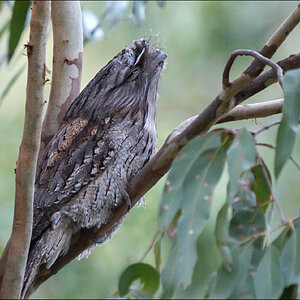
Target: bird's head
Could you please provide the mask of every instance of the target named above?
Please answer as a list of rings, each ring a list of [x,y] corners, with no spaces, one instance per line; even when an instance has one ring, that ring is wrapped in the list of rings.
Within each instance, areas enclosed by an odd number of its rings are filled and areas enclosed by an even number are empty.
[[[101,69],[85,88],[71,106],[67,113],[66,118],[78,116],[97,118],[103,118],[104,115],[117,110],[139,104],[144,105],[150,104],[156,102],[158,83],[167,55],[163,52],[150,45],[149,41],[145,39],[134,41],[132,45],[125,48],[120,52],[105,66]]]

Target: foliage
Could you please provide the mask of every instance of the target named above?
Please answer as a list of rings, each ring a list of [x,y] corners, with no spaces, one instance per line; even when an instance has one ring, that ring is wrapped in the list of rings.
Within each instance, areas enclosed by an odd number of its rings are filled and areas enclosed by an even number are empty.
[[[284,221],[276,228],[267,229],[268,216],[275,200],[270,196],[271,174],[262,160],[256,148],[256,136],[245,128],[231,130],[219,129],[195,138],[183,148],[173,163],[167,179],[160,205],[159,219],[162,230],[168,230],[177,233],[168,236],[172,241],[171,251],[161,272],[162,292],[160,297],[165,298],[175,297],[222,298],[268,298],[277,299],[293,285],[297,287],[300,283],[300,266],[298,258],[300,254],[300,228],[299,215],[288,221]],[[288,130],[295,132],[299,118],[298,110],[300,98],[299,83],[300,70],[286,72],[283,89],[287,102],[286,103],[277,137],[277,148],[275,156],[275,174],[278,174],[290,155],[296,134],[287,134]],[[215,229],[212,238],[215,247],[203,247],[207,241],[207,237],[204,233],[209,216],[214,189],[221,177],[226,161],[229,177],[226,200],[215,219]],[[272,242],[268,242],[268,233],[285,228],[281,235]],[[220,262],[208,268],[206,259],[207,255]],[[200,293],[195,286],[206,286],[205,290]],[[280,169],[276,169],[277,159],[281,159]],[[155,257],[161,254],[154,250]],[[156,273],[152,280],[156,281]],[[270,210],[266,208],[271,203]]]
[[[183,149],[174,162],[166,181],[159,212],[160,233],[154,242],[153,251],[155,259],[155,269],[146,263],[131,264],[120,276],[118,290],[121,297],[127,296],[136,298],[163,297],[228,298],[275,298],[286,297],[297,298],[300,276],[299,256],[300,252],[300,228],[299,215],[276,227],[272,227],[272,220],[274,201],[269,185],[275,186],[276,182],[272,182],[271,166],[264,162],[256,146],[256,135],[244,128],[231,130],[225,129],[215,130],[202,137],[195,138]],[[299,118],[299,107],[300,95],[299,86],[300,71],[286,72],[283,89],[285,100],[283,115],[277,136],[274,166],[274,174],[276,181],[292,153],[295,143]],[[107,2],[100,16],[89,10],[83,8],[83,18],[85,45],[90,41],[98,41],[123,19],[130,18],[139,27],[144,21],[147,1],[125,1],[121,3]],[[0,30],[0,39],[5,37],[5,33],[10,33],[8,47],[5,54],[0,60],[0,66],[9,61],[11,66],[13,59],[19,60],[20,55],[16,51],[16,47],[28,23],[26,17],[30,1],[15,1],[13,6],[9,1],[0,1],[0,7],[6,5],[11,9],[12,17],[9,22],[4,22]],[[211,224],[209,219],[213,213],[212,208],[216,199],[213,193],[224,173],[224,169],[228,171],[229,179],[224,203]],[[24,69],[25,65],[19,68],[5,87],[1,87],[0,104]],[[275,240],[270,240],[270,233],[282,231]],[[227,39],[214,36],[218,43],[228,43]],[[132,287],[136,279],[141,279],[142,286]],[[218,25],[214,22],[212,32],[220,33]],[[158,6],[164,6],[166,1],[157,1]],[[212,46],[223,53],[223,47]],[[212,21],[211,15],[206,13],[206,19]],[[236,37],[230,36],[232,40],[237,41]],[[216,15],[222,15],[222,11]]]

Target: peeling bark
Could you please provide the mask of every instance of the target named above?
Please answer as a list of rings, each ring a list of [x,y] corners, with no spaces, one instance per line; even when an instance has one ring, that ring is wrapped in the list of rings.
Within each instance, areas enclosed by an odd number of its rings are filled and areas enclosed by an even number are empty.
[[[53,27],[53,37],[54,41],[53,56],[53,64],[51,88],[49,102],[43,124],[40,150],[39,155],[40,159],[45,147],[59,128],[62,118],[71,104],[79,94],[80,91],[82,68],[83,39],[80,2],[72,1],[52,1],[51,6],[52,10],[51,14]]]

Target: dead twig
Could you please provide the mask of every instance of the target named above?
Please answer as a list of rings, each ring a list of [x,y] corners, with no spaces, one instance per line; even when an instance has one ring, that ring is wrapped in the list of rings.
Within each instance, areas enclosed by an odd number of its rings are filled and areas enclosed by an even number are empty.
[[[270,144],[264,143],[256,143],[257,146],[261,146],[266,147],[271,149],[276,150],[276,147]],[[289,158],[293,163],[300,172],[300,166],[291,155]]]
[[[261,128],[254,132],[252,132],[253,136],[256,136],[262,132],[269,129],[270,128],[274,126],[279,125],[281,121],[280,120],[276,120],[278,121],[275,121],[262,127]]]
[[[233,52],[232,53],[224,69],[223,75],[223,79],[222,83],[223,85],[223,89],[227,88],[232,84],[229,79],[229,76],[231,68],[235,60],[238,56],[245,56],[243,55],[251,56],[257,59],[267,65],[271,66],[274,71],[276,72],[278,80],[282,88],[283,82],[283,71],[281,67],[270,59],[264,56],[253,50],[244,49],[240,49]]]
[[[155,233],[152,239],[151,240],[150,244],[143,255],[142,256],[139,261],[140,262],[142,262],[148,254],[152,248],[156,240],[158,235],[159,235],[160,231],[160,229],[158,229]]]

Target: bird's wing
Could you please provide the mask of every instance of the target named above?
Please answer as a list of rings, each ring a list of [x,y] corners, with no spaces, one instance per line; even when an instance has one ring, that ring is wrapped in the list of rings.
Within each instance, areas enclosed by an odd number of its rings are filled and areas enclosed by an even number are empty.
[[[52,215],[61,208],[61,206],[68,202],[72,196],[78,192],[82,187],[90,182],[103,168],[102,164],[109,153],[112,149],[108,140],[109,139],[107,127],[114,126],[110,123],[105,121],[96,123],[89,122],[85,119],[80,117],[72,120],[62,126],[58,132],[49,143],[46,148],[37,174],[35,186],[34,213],[33,231],[32,240],[36,239],[41,233],[50,223]]]

